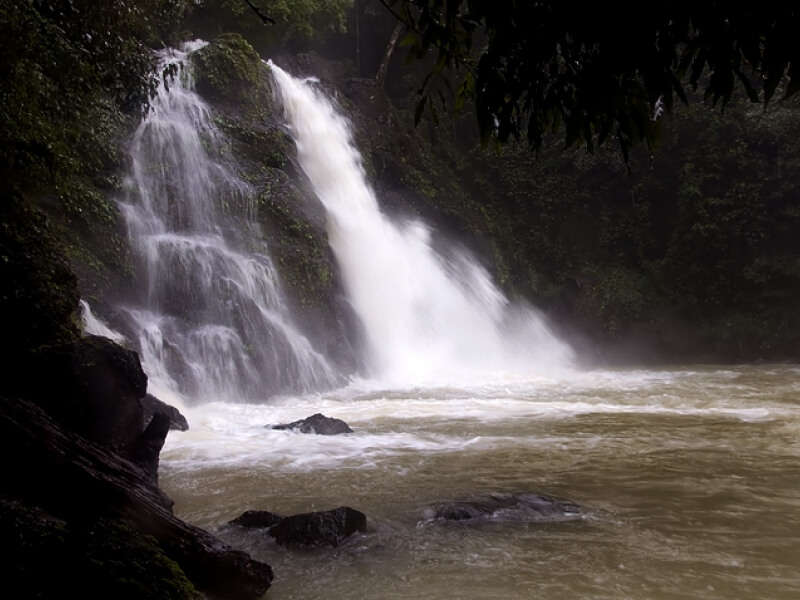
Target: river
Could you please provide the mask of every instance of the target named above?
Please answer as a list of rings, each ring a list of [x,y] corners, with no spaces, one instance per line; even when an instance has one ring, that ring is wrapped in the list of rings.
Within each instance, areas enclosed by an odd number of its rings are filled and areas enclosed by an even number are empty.
[[[277,575],[268,598],[375,598],[616,598],[799,598],[800,589],[800,367],[761,365],[732,367],[698,366],[653,370],[574,371],[551,379],[500,375],[454,386],[432,384],[410,388],[361,380],[329,393],[275,398],[263,404],[210,403],[186,409],[192,430],[171,433],[161,457],[161,485],[176,502],[176,514],[271,563]],[[333,508],[349,504],[368,515],[368,530],[335,549],[300,551],[279,547],[261,530],[248,531],[224,525],[248,508],[288,514]],[[437,502],[468,499],[484,493],[545,493],[577,502],[584,509],[579,518],[544,521],[499,518],[462,522],[426,521],[426,508]],[[264,425],[293,421],[317,412],[347,420],[356,433],[339,436],[319,436],[267,429]]]

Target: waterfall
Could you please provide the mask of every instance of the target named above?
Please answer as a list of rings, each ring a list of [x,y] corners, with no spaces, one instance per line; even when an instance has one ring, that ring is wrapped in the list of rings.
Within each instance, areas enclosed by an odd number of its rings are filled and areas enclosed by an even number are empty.
[[[307,391],[333,385],[338,379],[330,365],[293,323],[278,276],[254,218],[253,190],[223,160],[226,139],[214,125],[208,106],[193,90],[192,66],[188,56],[205,45],[198,41],[158,52],[159,71],[165,73],[148,112],[134,134],[130,149],[131,169],[125,183],[125,192],[119,203],[138,262],[139,297],[122,307],[127,319],[127,337],[137,346],[154,393],[203,400],[257,400],[277,391]]]
[[[541,376],[570,365],[573,351],[551,333],[540,314],[532,307],[512,304],[495,285],[486,270],[465,253],[454,248],[444,257],[432,249],[430,228],[420,221],[395,223],[381,212],[375,194],[366,180],[360,154],[353,144],[349,124],[311,79],[296,79],[269,61],[269,65],[288,121],[287,127],[296,144],[299,162],[326,211],[330,243],[342,270],[349,298],[364,326],[369,364],[373,376],[404,383],[479,377],[493,372]]]

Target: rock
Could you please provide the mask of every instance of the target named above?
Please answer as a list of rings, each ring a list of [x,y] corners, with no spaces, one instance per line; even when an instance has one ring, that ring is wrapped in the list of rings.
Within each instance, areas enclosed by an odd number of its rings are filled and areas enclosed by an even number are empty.
[[[138,354],[100,336],[86,336],[71,342],[44,347],[33,354],[30,363],[30,384],[25,394],[67,429],[108,448],[141,466],[153,482],[157,481],[158,456],[167,434],[173,423],[178,427],[189,427],[185,419],[177,410],[146,394],[147,378],[142,369]]]
[[[24,506],[35,507],[49,516],[50,529],[57,534],[61,521],[77,531],[104,530],[101,519],[110,519],[110,523],[125,523],[134,539],[152,536],[154,547],[169,560],[164,564],[176,565],[197,589],[209,596],[237,600],[255,600],[264,594],[274,577],[269,565],[254,560],[246,553],[232,548],[214,536],[175,517],[171,511],[172,502],[153,482],[144,470],[107,447],[68,430],[32,402],[0,397],[0,452],[5,456],[18,455],[21,459],[9,461],[0,480],[0,498],[20,498]],[[4,549],[14,554],[29,536],[12,521],[9,527],[15,535],[2,538],[10,541]],[[120,539],[117,558],[105,556],[100,550],[97,561],[109,561],[109,567],[118,568],[129,542]],[[30,563],[32,581],[51,576],[51,563]],[[166,419],[160,418],[158,427],[165,431]],[[80,576],[73,573],[71,581],[80,582]]]
[[[440,503],[427,508],[424,512],[425,519],[429,521],[441,520],[446,521],[491,520],[514,521],[559,521],[580,519],[582,515],[582,508],[567,500],[563,500],[545,495],[533,494],[492,494],[487,496],[469,500]]]
[[[191,56],[196,66],[196,89],[204,97],[218,101],[232,101],[241,104],[253,102],[255,93],[263,85],[262,80],[265,73],[260,57],[247,40],[237,33],[224,33],[215,38],[212,42]]]
[[[268,511],[254,510],[248,510],[235,519],[229,521],[229,524],[249,528],[268,528],[273,526],[283,519],[282,517],[274,513]]]
[[[362,513],[349,507],[340,507],[332,510],[300,514],[287,517],[281,520],[268,531],[269,535],[273,537],[278,544],[286,546],[314,546],[327,545],[336,547],[345,539],[355,533],[366,531],[366,516]]]
[[[70,430],[76,432],[90,440],[119,451],[132,447],[145,428],[143,408],[140,401],[146,394],[147,378],[142,369],[138,355],[106,338],[97,336],[88,336],[68,343],[44,347],[33,355],[31,362],[31,379],[24,396],[32,399],[49,414]]]
[[[316,413],[310,417],[287,424],[272,425],[272,429],[279,430],[295,430],[304,433],[310,433],[322,435],[335,435],[345,433],[353,433],[353,430],[343,421],[339,419],[327,417],[320,413]]]
[[[169,420],[169,429],[172,430],[186,431],[190,428],[188,422],[184,415],[176,408],[163,402],[150,394],[146,394],[140,401],[144,412],[144,422],[145,426],[149,423],[154,414],[160,413],[166,415]]]
[[[170,427],[170,419],[165,413],[155,413],[144,431],[137,439],[127,453],[133,461],[143,469],[153,482],[157,484],[158,478],[159,455]]]

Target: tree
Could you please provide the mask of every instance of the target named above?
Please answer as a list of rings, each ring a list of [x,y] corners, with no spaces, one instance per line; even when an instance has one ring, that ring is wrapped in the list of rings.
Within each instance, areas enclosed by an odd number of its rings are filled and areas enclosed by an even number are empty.
[[[724,107],[739,86],[753,102],[769,103],[780,89],[785,98],[800,90],[800,42],[796,36],[800,22],[800,7],[783,2],[737,3],[710,1],[622,4],[519,0],[380,0],[410,31],[404,41],[417,58],[436,53],[436,63],[421,86],[418,115],[425,106],[434,111],[436,104],[474,100],[482,135],[505,141],[512,137],[525,137],[538,150],[546,133],[563,130],[567,146],[583,141],[589,151],[610,137],[616,137],[626,158],[629,148],[638,141],[654,142],[660,112],[672,110],[676,98],[687,104],[687,90],[699,90],[713,103]]]

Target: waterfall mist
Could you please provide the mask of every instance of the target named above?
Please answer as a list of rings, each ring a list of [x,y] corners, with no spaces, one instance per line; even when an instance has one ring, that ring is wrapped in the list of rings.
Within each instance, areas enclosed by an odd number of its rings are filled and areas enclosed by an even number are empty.
[[[431,243],[432,230],[420,221],[395,223],[381,212],[375,195],[367,181],[358,150],[354,147],[348,122],[310,79],[297,79],[269,61],[271,71],[285,111],[288,129],[296,144],[299,163],[327,212],[329,241],[342,270],[349,298],[365,329],[367,360],[372,377],[403,383],[471,378],[498,372],[525,375],[544,375],[572,364],[573,351],[553,335],[538,312],[530,306],[512,304],[496,286],[485,269],[465,253],[454,250],[445,258],[434,250]]]
[[[186,43],[181,50],[169,49],[159,52],[159,71],[165,72],[149,111],[135,133],[130,148],[131,169],[120,205],[137,258],[140,288],[136,300],[122,307],[127,319],[127,337],[135,342],[155,394],[175,394],[200,400],[257,400],[279,391],[303,392],[332,386],[339,380],[335,372],[293,323],[277,272],[254,219],[253,190],[220,158],[227,141],[216,128],[204,101],[194,92],[190,53],[203,47],[203,42]]]

